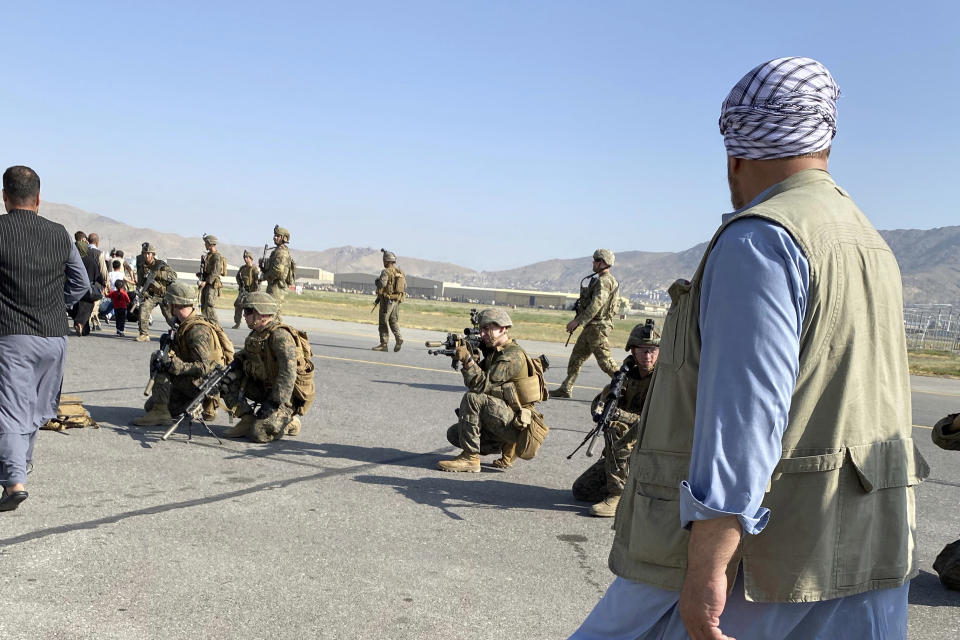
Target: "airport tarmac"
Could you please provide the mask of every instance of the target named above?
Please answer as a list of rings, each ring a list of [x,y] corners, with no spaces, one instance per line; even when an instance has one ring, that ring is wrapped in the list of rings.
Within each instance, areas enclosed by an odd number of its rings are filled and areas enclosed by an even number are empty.
[[[101,428],[40,433],[28,499],[16,512],[0,514],[0,638],[195,639],[400,639],[564,638],[577,627],[614,578],[605,564],[612,539],[611,520],[589,517],[587,504],[573,501],[569,485],[591,461],[581,452],[566,460],[589,428],[588,404],[607,379],[590,359],[570,400],[551,400],[542,406],[551,432],[538,456],[501,473],[487,457],[481,474],[448,474],[436,470],[436,460],[456,454],[444,437],[465,388],[445,357],[428,356],[422,341],[442,339],[442,333],[407,329],[400,353],[370,351],[378,341],[376,326],[290,317],[288,322],[308,331],[315,355],[318,397],[298,436],[265,445],[225,438],[222,444],[195,425],[191,442],[184,428],[162,442],[163,427],[141,428],[128,425],[141,412],[148,359],[159,344],[115,338],[112,325],[83,339],[71,335],[64,393],[78,394]],[[934,640],[960,638],[960,593],[943,589],[930,565],[943,545],[960,537],[960,452],[941,451],[930,442],[930,426],[943,415],[960,410],[960,380],[913,377],[914,438],[933,471],[917,492],[921,572],[910,588],[910,637]],[[522,343],[531,355],[546,353],[553,364],[547,375],[551,388],[562,380],[570,350],[559,343]],[[239,348],[247,331],[226,329]],[[212,428],[219,433],[229,424],[222,411]]]

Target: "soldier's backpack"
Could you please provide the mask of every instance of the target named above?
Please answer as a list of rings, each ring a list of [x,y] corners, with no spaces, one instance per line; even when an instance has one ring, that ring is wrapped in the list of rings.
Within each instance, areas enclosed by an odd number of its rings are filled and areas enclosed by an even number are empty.
[[[549,368],[549,360],[543,355],[536,358],[531,358],[525,353],[528,377],[519,379],[516,383],[517,393],[521,403],[526,405],[547,400],[549,396],[544,376],[545,370]],[[522,430],[517,441],[517,454],[521,459],[528,460],[534,458],[543,443],[549,431],[542,414],[531,408],[531,420],[529,426]]]
[[[390,290],[388,293],[392,295],[391,299],[401,301],[405,298],[406,286],[405,274],[400,269],[396,269],[396,273],[390,284]]]
[[[235,352],[233,344],[221,326],[217,323],[207,323],[214,331],[217,337],[221,351],[223,352],[224,358],[224,364],[228,365],[233,361]]]
[[[312,349],[307,334],[303,331],[287,325],[281,324],[277,327],[284,329],[293,337],[298,349],[297,364],[297,375],[292,397],[296,415],[304,415],[315,399],[314,367]]]
[[[296,278],[296,263],[291,256],[290,262],[290,266],[287,272],[285,283],[287,286],[291,286],[295,284]]]

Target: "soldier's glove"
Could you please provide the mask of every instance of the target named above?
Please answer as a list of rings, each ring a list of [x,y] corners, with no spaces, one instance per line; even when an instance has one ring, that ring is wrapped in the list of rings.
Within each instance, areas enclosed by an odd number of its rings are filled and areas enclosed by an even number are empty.
[[[227,388],[235,385],[240,380],[242,373],[241,369],[238,367],[230,367],[228,372],[221,381],[221,389]]]
[[[462,340],[457,346],[455,350],[454,357],[455,360],[465,363],[472,358],[472,353],[468,346]]]
[[[174,375],[178,375],[182,373],[187,366],[188,365],[173,353],[169,353],[163,360],[163,365],[164,369]]]
[[[267,419],[275,413],[278,409],[277,405],[270,401],[265,401],[261,403],[261,404],[256,414],[256,418],[262,420]]]

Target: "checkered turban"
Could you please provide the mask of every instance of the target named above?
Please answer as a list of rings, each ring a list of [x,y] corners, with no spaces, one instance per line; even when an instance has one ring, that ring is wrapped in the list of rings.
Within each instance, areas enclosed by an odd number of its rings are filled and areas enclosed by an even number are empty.
[[[828,148],[836,132],[837,110],[835,104],[841,92],[828,70],[817,61],[802,57],[789,57],[769,61],[748,72],[729,93],[722,105],[719,127],[723,136],[728,156],[758,160],[788,157],[811,153]]]

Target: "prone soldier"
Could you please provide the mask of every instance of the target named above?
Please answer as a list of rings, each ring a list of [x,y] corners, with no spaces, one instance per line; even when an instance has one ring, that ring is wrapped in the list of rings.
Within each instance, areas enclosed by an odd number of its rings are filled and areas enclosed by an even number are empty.
[[[200,292],[201,310],[203,316],[209,323],[220,325],[216,312],[216,303],[219,298],[222,287],[221,276],[226,274],[227,262],[223,255],[219,253],[217,248],[218,240],[216,236],[206,234],[203,238],[207,252],[201,260],[201,270],[198,274]]]
[[[461,370],[467,390],[457,412],[459,421],[447,430],[447,440],[463,450],[455,459],[438,461],[439,470],[453,472],[480,472],[480,456],[500,453],[501,457],[492,464],[499,469],[508,469],[517,457],[530,460],[536,453],[548,432],[542,415],[536,411],[535,404],[546,399],[546,390],[543,380],[544,358],[533,359],[508,335],[512,322],[505,310],[487,309],[478,314],[483,359],[477,364],[478,355],[465,340],[458,342],[452,357],[462,365]]]
[[[295,278],[293,265],[288,246],[290,239],[290,231],[275,224],[273,239],[275,246],[273,250],[260,266],[262,271],[261,278],[267,282],[266,292],[271,295],[276,302],[278,315],[283,304],[286,293],[290,285],[294,284]]]
[[[258,443],[281,439],[285,435],[298,435],[301,428],[300,416],[304,415],[314,400],[315,394],[312,353],[305,333],[280,322],[278,315],[278,304],[270,294],[256,291],[246,294],[243,312],[247,324],[251,331],[241,351],[235,355],[240,364],[225,379],[221,389],[225,404],[240,418],[239,423],[224,433],[226,437],[248,437]],[[260,404],[256,412],[251,403]]]
[[[220,327],[209,322],[197,311],[195,288],[177,281],[167,288],[164,299],[171,309],[175,320],[175,333],[168,353],[158,352],[156,366],[157,372],[151,395],[145,403],[146,414],[133,420],[133,424],[141,426],[168,426],[173,424],[173,417],[183,412],[196,393],[199,381],[219,364],[228,364],[233,358],[233,345]],[[215,419],[218,402],[218,397],[209,397],[203,403],[203,418],[208,421]]]
[[[581,285],[580,297],[576,306],[577,316],[566,325],[567,332],[572,334],[582,324],[583,328],[577,339],[568,362],[567,376],[558,388],[550,391],[550,397],[571,398],[572,388],[582,366],[592,353],[596,358],[601,369],[612,378],[620,367],[611,356],[608,336],[613,327],[613,319],[619,304],[619,284],[610,271],[615,261],[615,254],[607,249],[599,249],[594,252],[592,267],[594,273],[586,286]]]
[[[630,353],[624,361],[624,366],[627,370],[623,391],[609,427],[604,435],[604,445],[602,458],[594,463],[575,480],[572,490],[574,497],[578,500],[595,503],[590,508],[591,515],[598,517],[613,517],[622,494],[629,468],[630,454],[638,436],[637,425],[659,354],[660,334],[651,319],[644,324],[637,324],[630,333],[625,350]],[[609,385],[594,400],[592,410],[595,416],[602,413],[601,401],[608,395]]]
[[[253,254],[248,250],[244,250],[243,255],[244,265],[239,268],[236,278],[238,285],[238,294],[234,304],[235,309],[233,329],[239,329],[242,317],[243,307],[243,302],[247,293],[259,290],[259,285],[260,271],[254,263]]]
[[[142,254],[143,260],[138,260],[136,297],[139,308],[139,314],[138,318],[139,334],[136,340],[142,342],[149,341],[149,329],[150,317],[154,308],[159,305],[164,318],[171,327],[174,323],[174,318],[167,304],[164,303],[164,294],[168,286],[177,281],[177,273],[163,261],[156,258],[156,249],[151,243],[144,243]]]
[[[399,306],[405,298],[406,285],[404,272],[396,267],[396,255],[392,252],[381,249],[383,256],[383,264],[384,268],[376,281],[377,293],[377,300],[374,306],[379,305],[379,330],[380,344],[372,349],[376,351],[387,351],[390,332],[392,330],[395,340],[394,352],[399,352],[403,343],[399,328]]]

